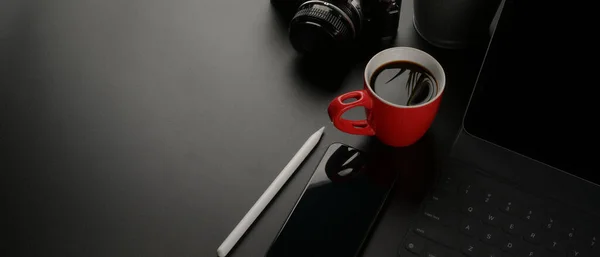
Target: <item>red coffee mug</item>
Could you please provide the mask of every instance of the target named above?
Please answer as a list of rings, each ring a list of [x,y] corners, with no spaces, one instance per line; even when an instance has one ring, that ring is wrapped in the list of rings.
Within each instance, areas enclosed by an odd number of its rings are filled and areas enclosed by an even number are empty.
[[[344,132],[352,134],[375,136],[382,142],[388,145],[397,147],[410,145],[416,142],[424,135],[431,125],[437,112],[446,83],[444,70],[437,60],[428,54],[420,50],[407,47],[394,47],[380,52],[370,59],[364,73],[364,89],[346,93],[334,99],[328,107],[328,114],[335,127]],[[419,64],[430,71],[437,83],[437,94],[430,100],[421,104],[408,106],[391,103],[382,98],[374,92],[370,84],[371,77],[376,69],[388,63],[396,61],[408,61]],[[359,106],[365,107],[367,120],[348,120],[342,118],[342,114],[350,109]],[[352,102],[344,103],[347,99],[356,99]]]

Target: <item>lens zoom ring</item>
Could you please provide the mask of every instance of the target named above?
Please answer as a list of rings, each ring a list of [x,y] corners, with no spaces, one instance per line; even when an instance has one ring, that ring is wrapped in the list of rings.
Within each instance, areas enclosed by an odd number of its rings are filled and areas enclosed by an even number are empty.
[[[340,17],[334,15],[329,11],[319,9],[311,8],[307,8],[298,11],[295,16],[294,19],[298,17],[305,16],[311,17],[322,20],[332,25],[337,31],[336,35],[342,35],[344,36],[349,34],[349,28]]]

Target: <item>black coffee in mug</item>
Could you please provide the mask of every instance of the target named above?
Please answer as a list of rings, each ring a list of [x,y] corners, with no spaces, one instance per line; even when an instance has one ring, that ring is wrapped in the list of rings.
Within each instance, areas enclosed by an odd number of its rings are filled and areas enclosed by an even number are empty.
[[[370,85],[375,93],[385,100],[394,104],[406,106],[411,106],[425,103],[433,99],[437,94],[438,89],[437,84],[431,72],[422,66],[416,63],[408,61],[393,61],[385,64],[377,68],[370,79]]]

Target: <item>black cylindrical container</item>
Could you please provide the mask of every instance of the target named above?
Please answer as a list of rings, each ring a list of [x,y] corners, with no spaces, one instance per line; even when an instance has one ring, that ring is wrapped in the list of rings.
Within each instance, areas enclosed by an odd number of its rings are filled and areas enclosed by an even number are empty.
[[[413,20],[415,28],[422,38],[434,45],[438,47],[452,49],[464,48],[472,44],[479,42],[488,36],[488,29],[501,0],[414,0],[414,15]]]

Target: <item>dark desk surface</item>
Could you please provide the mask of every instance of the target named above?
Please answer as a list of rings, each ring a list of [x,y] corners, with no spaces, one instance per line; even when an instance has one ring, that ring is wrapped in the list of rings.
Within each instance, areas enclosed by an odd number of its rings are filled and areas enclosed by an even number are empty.
[[[327,146],[336,141],[397,156],[433,162],[448,152],[457,131],[483,55],[483,50],[451,51],[434,49],[417,36],[412,25],[412,0],[403,1],[397,45],[417,47],[430,53],[440,61],[447,73],[447,88],[438,117],[425,138],[412,148],[388,149],[369,138],[344,134],[331,126],[326,113],[327,104],[336,95],[362,87],[362,70],[367,60],[357,62],[348,73],[333,76],[313,71],[299,60],[288,42],[286,24],[281,22],[267,0],[240,1],[196,0],[160,1],[156,0],[102,1],[57,0],[51,1],[7,0],[0,3],[0,256],[214,256],[218,246],[311,133],[323,125],[328,126],[322,142],[230,256],[263,256]],[[407,169],[374,232],[364,256],[393,257],[410,215],[418,203],[412,195],[420,190],[418,182],[431,180]]]

